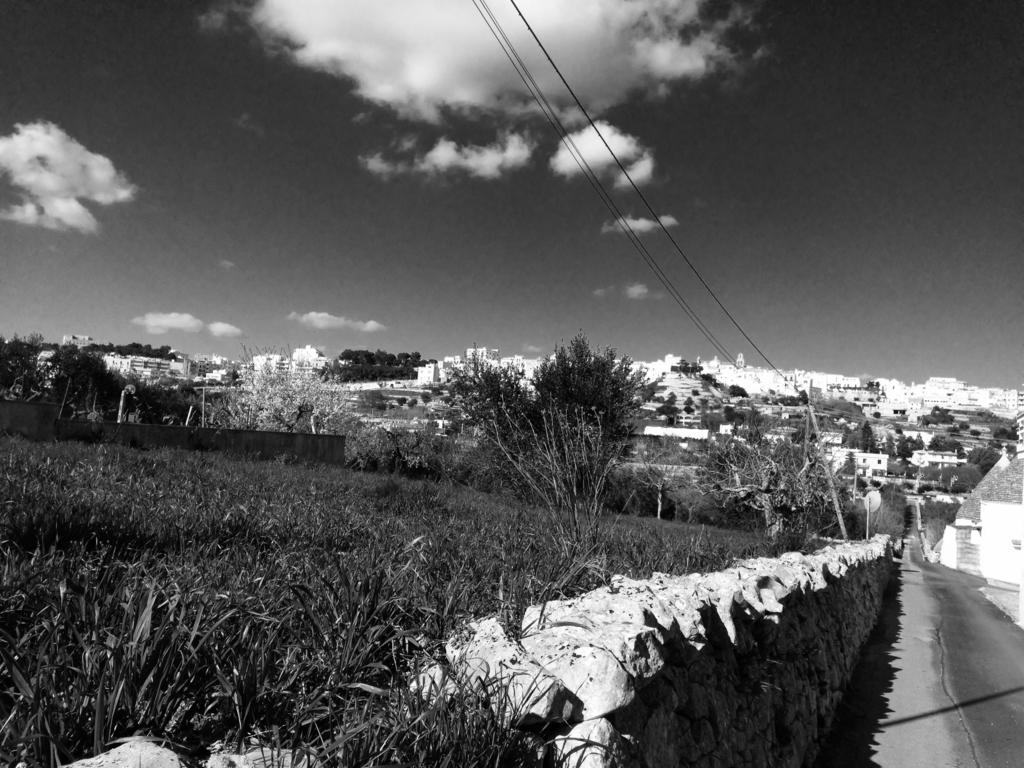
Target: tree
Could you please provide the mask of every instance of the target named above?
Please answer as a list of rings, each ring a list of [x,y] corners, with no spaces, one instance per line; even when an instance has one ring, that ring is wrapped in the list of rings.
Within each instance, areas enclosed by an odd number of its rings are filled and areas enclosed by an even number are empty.
[[[667,400],[654,411],[661,417],[665,418],[669,425],[674,425],[680,412],[680,408],[676,404],[676,396],[673,392]]]
[[[0,339],[0,396],[16,399],[33,399],[42,395],[46,382],[46,373],[44,367],[39,364],[39,354],[43,350],[41,337],[35,335],[24,339],[15,336],[9,340]]]
[[[883,451],[890,457],[895,456],[897,451],[895,440],[891,434],[887,434],[884,443]]]
[[[749,396],[746,390],[740,385],[733,384],[728,387],[728,395],[731,397],[744,398],[748,398]]]
[[[613,440],[625,440],[631,429],[633,419],[641,408],[644,383],[643,371],[633,371],[629,357],[618,358],[614,349],[592,350],[582,332],[572,339],[567,347],[557,346],[553,357],[542,362],[533,376],[532,383],[536,393],[537,404],[541,407],[569,412],[577,408],[595,419],[606,437]]]
[[[315,373],[294,374],[290,372],[267,369],[259,370],[250,365],[242,371],[239,385],[228,393],[212,418],[213,423],[230,428],[271,431],[308,432],[335,434],[345,430],[350,421],[344,393],[338,392],[331,388]]]
[[[873,431],[870,424],[866,420],[861,429],[861,437],[860,441],[861,445],[861,450],[867,452],[875,452],[877,449],[877,442]]]
[[[1001,457],[1002,453],[988,446],[979,446],[971,450],[967,456],[967,463],[978,467],[982,475],[987,474],[998,461]]]
[[[748,442],[735,439],[711,441],[704,461],[697,469],[697,486],[706,493],[713,494],[725,506],[731,517],[740,523],[762,529],[770,540],[778,541],[787,535],[799,543],[827,524],[834,514],[833,504],[830,493],[827,463],[816,458],[814,445],[798,446],[787,440],[772,442]]]
[[[566,534],[577,540],[589,521],[595,521],[602,510],[609,470],[622,454],[634,419],[642,403],[644,385],[643,374],[632,370],[629,358],[617,358],[613,349],[593,350],[581,333],[566,347],[556,347],[553,357],[539,366],[532,380],[532,392],[518,372],[476,362],[453,376],[452,393],[466,420],[479,430],[492,454],[510,471],[521,489],[534,497],[552,512],[568,513]],[[552,520],[559,524],[566,519],[556,514]]]
[[[896,457],[905,461],[909,460],[912,456],[915,449],[913,441],[901,434],[896,443]]]
[[[956,452],[958,453],[962,451],[962,444],[955,438],[940,434],[934,434],[929,443],[928,448],[933,451],[948,452]]]
[[[100,357],[71,345],[59,348],[47,361],[45,370],[51,399],[58,403],[63,402],[72,414],[76,411],[96,411],[101,414],[111,415],[116,414],[122,389],[125,383],[120,377],[108,370]],[[71,415],[63,412],[60,416]]]

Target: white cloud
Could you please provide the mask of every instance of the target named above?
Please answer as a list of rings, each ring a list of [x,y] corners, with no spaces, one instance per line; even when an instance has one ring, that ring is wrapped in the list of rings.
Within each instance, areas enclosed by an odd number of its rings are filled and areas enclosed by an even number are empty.
[[[282,37],[296,63],[352,80],[356,92],[364,99],[390,108],[407,117],[440,122],[445,107],[468,115],[482,111],[511,114],[536,111],[531,98],[472,4],[462,0],[344,0],[260,0],[250,14],[251,23],[263,33],[268,46],[279,52]],[[738,10],[715,22],[700,14],[701,0],[536,0],[520,0],[522,10],[586,105],[598,112],[625,101],[632,92],[661,97],[674,81],[699,77],[732,58],[721,40],[727,29],[748,21]],[[563,110],[569,107],[570,100],[510,4],[502,3],[490,6],[545,92]],[[224,18],[207,13],[202,20],[207,27],[224,27]]]
[[[603,298],[609,294],[610,292],[614,290],[615,286],[609,286],[607,287],[601,287],[597,288],[592,291],[592,295],[598,298]]]
[[[98,231],[99,225],[92,213],[82,204],[82,200],[105,205],[129,201],[134,197],[136,189],[114,166],[108,158],[90,151],[51,122],[37,122],[28,124],[18,124],[12,134],[0,138],[0,176],[7,176],[11,183],[22,195],[22,202],[0,212],[0,219],[57,230],[74,230],[90,233]]]
[[[233,261],[226,259],[222,259],[218,261],[218,266],[226,271],[234,269],[236,265]]]
[[[313,311],[302,314],[293,311],[288,315],[288,319],[294,320],[308,327],[320,330],[328,329],[349,328],[364,332],[373,332],[386,330],[386,326],[374,320],[363,321],[351,319],[341,316],[337,316],[324,312],[317,312]]]
[[[236,326],[225,322],[217,321],[208,324],[207,329],[211,335],[221,338],[225,338],[236,337],[242,335],[242,330]]]
[[[442,139],[417,163],[417,169],[427,173],[441,173],[454,169],[462,170],[470,175],[490,179],[497,178],[504,171],[522,167],[529,161],[534,146],[521,135],[509,134],[504,137],[504,144],[497,143],[485,146],[465,146],[460,148],[452,140]]]
[[[625,286],[624,291],[625,296],[629,299],[636,300],[642,300],[648,298],[650,294],[648,287],[644,284],[639,282]]]
[[[633,180],[638,186],[649,182],[653,176],[654,164],[653,153],[635,137],[622,131],[605,121],[599,120],[594,122],[598,130],[587,126],[569,135],[576,152],[597,175],[613,179],[615,186],[621,188],[629,186],[629,182],[619,168],[614,158],[605,146],[605,141],[629,173]],[[550,167],[556,175],[571,178],[583,174],[571,150],[563,142],[550,160]]]
[[[541,347],[531,344],[527,343],[523,345],[523,351],[529,354],[538,354],[543,351]]]
[[[360,158],[364,166],[372,173],[387,178],[404,173],[420,173],[433,176],[455,171],[460,171],[479,178],[492,179],[498,178],[505,172],[523,167],[528,163],[534,149],[534,144],[521,134],[508,133],[491,145],[468,145],[460,146],[450,139],[442,138],[425,154],[408,158],[386,159],[380,152]],[[415,146],[408,141],[404,141],[399,149],[407,153]]]
[[[646,233],[660,228],[658,222],[652,219],[643,217],[637,218],[627,216],[622,219],[634,233],[641,234]],[[602,234],[616,233],[623,234],[622,229],[617,221],[608,221],[603,224],[601,230]],[[670,215],[663,215],[659,217],[661,224],[667,228],[678,226],[679,222],[676,218]]]
[[[153,334],[163,334],[171,330],[175,330],[193,333],[201,330],[204,326],[203,321],[188,313],[172,312],[168,313],[148,312],[131,320],[132,323],[144,327],[147,332]]]

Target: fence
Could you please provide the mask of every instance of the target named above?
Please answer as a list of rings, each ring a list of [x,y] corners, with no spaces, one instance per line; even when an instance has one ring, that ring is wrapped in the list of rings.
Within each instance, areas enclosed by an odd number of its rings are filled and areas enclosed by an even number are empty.
[[[307,460],[340,466],[345,464],[345,436],[176,426],[56,419],[57,405],[0,401],[0,433],[18,434],[34,441],[65,440],[78,440],[110,442],[141,448],[167,447],[190,450],[217,450],[267,459],[284,454]]]

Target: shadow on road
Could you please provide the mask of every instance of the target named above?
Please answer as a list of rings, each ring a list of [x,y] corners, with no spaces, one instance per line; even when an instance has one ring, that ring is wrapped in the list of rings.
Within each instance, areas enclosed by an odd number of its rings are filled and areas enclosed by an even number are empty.
[[[1019,686],[994,693],[960,701],[945,707],[939,708],[913,715],[885,721],[880,724],[880,728],[887,728],[931,717],[953,711],[961,711],[975,705],[981,704],[1024,691],[1024,686]]]
[[[861,658],[853,672],[851,682],[839,706],[830,731],[814,764],[814,768],[886,768],[873,761],[877,743],[874,738],[882,728],[895,724],[885,719],[890,712],[888,695],[892,690],[896,674],[892,650],[900,635],[900,618],[902,611],[902,574],[896,571],[886,590],[879,618],[862,652]]]

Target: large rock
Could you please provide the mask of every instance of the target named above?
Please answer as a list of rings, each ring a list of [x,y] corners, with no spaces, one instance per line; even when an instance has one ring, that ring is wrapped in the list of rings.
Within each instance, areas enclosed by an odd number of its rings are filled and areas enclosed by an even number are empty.
[[[182,768],[181,761],[175,752],[147,740],[138,739],[129,741],[111,750],[98,755],[73,762],[67,768]]]
[[[471,637],[463,643],[449,643],[446,651],[453,675],[460,685],[501,689],[503,698],[499,703],[499,711],[507,714],[513,724],[521,726],[541,722],[576,722],[583,718],[581,702],[561,680],[550,674],[517,643],[510,640],[496,619],[489,618],[470,624]]]
[[[606,718],[598,718],[577,724],[568,734],[555,738],[552,744],[552,749],[555,765],[561,768],[637,768],[638,762],[632,758],[630,746]]]

